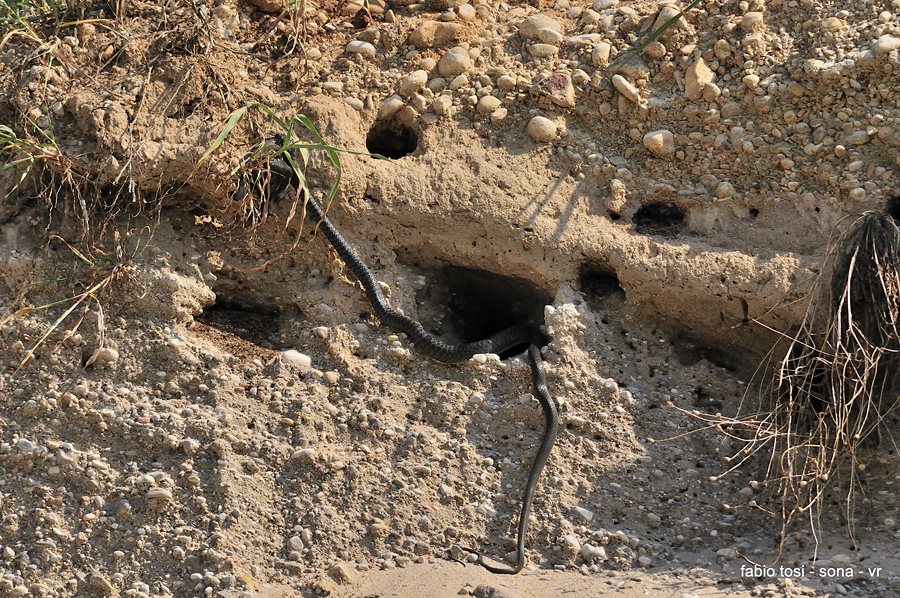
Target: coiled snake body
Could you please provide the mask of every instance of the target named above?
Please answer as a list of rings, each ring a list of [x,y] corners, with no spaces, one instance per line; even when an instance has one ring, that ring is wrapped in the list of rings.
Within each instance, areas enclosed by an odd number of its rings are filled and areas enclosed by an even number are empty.
[[[511,349],[527,345],[534,390],[544,413],[545,428],[540,447],[531,468],[526,485],[517,530],[517,558],[514,567],[499,567],[488,564],[477,550],[465,548],[478,556],[478,563],[489,571],[499,574],[517,574],[525,565],[525,534],[536,486],[556,439],[558,416],[557,410],[547,388],[545,372],[539,346],[547,339],[536,327],[525,325],[512,326],[486,339],[468,343],[453,344],[442,341],[426,331],[420,323],[392,308],[384,296],[378,282],[363,261],[332,224],[314,198],[308,195],[305,209],[343,261],[362,285],[376,315],[381,322],[395,331],[405,333],[419,351],[438,361],[445,363],[462,363],[476,354],[500,354]],[[276,201],[286,193],[289,185],[300,188],[299,181],[284,158],[275,158],[268,163],[271,170],[270,201]],[[242,182],[234,197],[240,198],[247,194],[246,181]]]

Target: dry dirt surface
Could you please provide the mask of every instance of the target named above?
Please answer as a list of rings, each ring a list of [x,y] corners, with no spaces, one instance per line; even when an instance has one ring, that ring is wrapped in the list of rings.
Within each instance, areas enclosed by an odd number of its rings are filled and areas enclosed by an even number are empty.
[[[799,325],[830,238],[850,216],[874,209],[900,216],[900,94],[900,2],[896,0],[707,0],[700,3],[633,59],[610,65],[678,11],[649,1],[372,0],[369,4],[223,0],[107,2],[6,2],[38,16],[4,23],[0,52],[0,120],[19,140],[0,149],[3,164],[34,155],[34,166],[20,183],[25,161],[0,177],[0,596],[650,596],[899,595],[897,449],[890,439],[870,457],[849,535],[842,497],[826,497],[820,520],[797,522],[779,550],[781,526],[758,463],[721,477],[740,443],[702,425],[690,412],[735,415],[766,370],[756,368],[776,339]],[[460,546],[475,546],[499,561],[512,555],[521,492],[543,424],[525,361],[482,356],[455,367],[432,362],[378,322],[347,268],[287,201],[267,206],[231,200],[240,159],[277,127],[263,110],[251,109],[209,159],[201,160],[232,111],[252,101],[264,104],[285,120],[302,113],[337,148],[395,156],[391,161],[341,153],[342,178],[329,215],[382,281],[392,304],[448,340],[471,339],[526,318],[538,320],[552,339],[545,351],[550,390],[561,411],[559,437],[538,490],[527,539],[529,567],[517,577],[494,577],[467,560]],[[321,198],[336,175],[323,153],[312,151],[307,179]],[[53,306],[13,318],[21,306]]]

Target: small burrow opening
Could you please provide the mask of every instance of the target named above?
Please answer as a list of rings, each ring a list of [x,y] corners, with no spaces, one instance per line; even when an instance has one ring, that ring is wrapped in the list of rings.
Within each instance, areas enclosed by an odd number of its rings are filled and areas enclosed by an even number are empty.
[[[595,311],[608,311],[620,308],[625,304],[626,295],[615,272],[608,268],[592,264],[585,264],[579,270],[579,288],[584,295],[589,307]]]
[[[644,204],[634,215],[632,219],[638,233],[650,235],[674,236],[685,226],[685,210],[671,203],[659,202]]]
[[[678,363],[683,366],[693,366],[703,359],[718,367],[733,373],[741,372],[741,363],[739,357],[722,349],[709,346],[694,338],[678,333],[674,333],[669,336],[673,354]]]
[[[195,321],[202,325],[220,332],[213,340],[219,344],[226,344],[222,348],[236,355],[245,351],[235,350],[240,343],[235,343],[234,336],[260,348],[271,350],[281,350],[289,348],[282,333],[283,313],[279,307],[217,295],[216,302],[195,317]]]
[[[886,206],[886,213],[893,218],[896,223],[900,226],[900,195],[896,195],[888,199]]]
[[[499,275],[486,271],[455,266],[448,266],[443,269],[441,278],[446,282],[446,294],[449,317],[450,332],[465,342],[474,342],[491,336],[512,326],[524,324],[539,326],[543,323],[544,307],[552,302],[552,298],[548,293],[524,279]],[[521,353],[525,346],[512,348],[499,356],[504,359]]]
[[[419,140],[418,133],[410,127],[394,120],[379,120],[374,123],[367,136],[366,145],[369,152],[380,154],[391,159],[398,159],[409,155],[416,150]]]

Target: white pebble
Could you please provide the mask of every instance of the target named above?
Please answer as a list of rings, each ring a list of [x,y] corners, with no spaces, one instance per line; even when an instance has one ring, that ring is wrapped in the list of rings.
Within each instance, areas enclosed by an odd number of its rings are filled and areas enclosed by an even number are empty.
[[[673,132],[666,130],[658,130],[646,133],[643,137],[643,144],[650,152],[659,157],[664,158],[669,158],[675,155],[675,142]]]
[[[612,77],[613,84],[617,91],[627,99],[638,104],[641,99],[638,89],[622,76],[617,74]]]
[[[438,72],[444,77],[454,77],[462,74],[469,70],[471,66],[471,59],[467,50],[461,47],[454,47],[442,56],[437,65]]]
[[[377,117],[378,120],[388,119],[393,116],[405,105],[402,97],[397,94],[390,96],[383,101],[379,109]]]
[[[530,137],[536,142],[545,143],[552,141],[556,137],[557,131],[557,127],[555,123],[546,117],[538,116],[534,116],[527,125],[527,131]]]
[[[428,74],[426,70],[415,70],[404,78],[399,87],[400,95],[407,97],[417,92],[425,87],[428,79]]]
[[[376,57],[376,48],[370,43],[359,40],[353,40],[347,44],[346,49],[347,52],[352,53],[359,54],[367,58],[372,59]]]

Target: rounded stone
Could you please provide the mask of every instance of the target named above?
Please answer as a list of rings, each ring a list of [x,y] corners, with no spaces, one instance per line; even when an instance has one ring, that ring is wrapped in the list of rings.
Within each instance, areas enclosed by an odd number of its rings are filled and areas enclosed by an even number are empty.
[[[736,191],[734,187],[729,181],[724,181],[719,183],[716,187],[715,191],[715,195],[717,198],[724,199],[728,198],[734,195]]]
[[[674,134],[668,130],[657,130],[646,133],[643,137],[643,146],[655,155],[662,158],[669,158],[675,155],[675,145]]]
[[[404,102],[402,97],[398,95],[392,95],[384,100],[381,105],[378,112],[377,119],[380,120],[389,118],[396,114],[404,105]]]
[[[455,47],[450,50],[438,61],[437,68],[442,77],[455,77],[468,71],[471,66],[471,59],[466,49],[461,47]]]
[[[519,35],[526,39],[533,39],[537,38],[538,32],[543,29],[550,29],[561,33],[561,26],[558,20],[542,14],[536,14],[526,18],[521,24],[518,31]]]
[[[551,141],[556,137],[557,131],[557,127],[555,123],[546,117],[536,116],[530,120],[527,127],[527,131],[530,137],[536,142],[543,143],[547,143]]]
[[[295,366],[305,371],[311,368],[311,359],[309,356],[292,349],[283,352],[280,357],[281,362],[287,365]]]
[[[424,88],[428,80],[428,71],[420,69],[412,72],[404,78],[399,87],[400,95],[407,97],[415,93]]]
[[[485,95],[477,102],[476,110],[481,114],[486,115],[490,114],[501,107],[502,103],[500,99],[491,95]]]
[[[346,45],[346,52],[358,54],[370,59],[375,58],[376,54],[376,48],[370,43],[359,40],[353,40]]]

